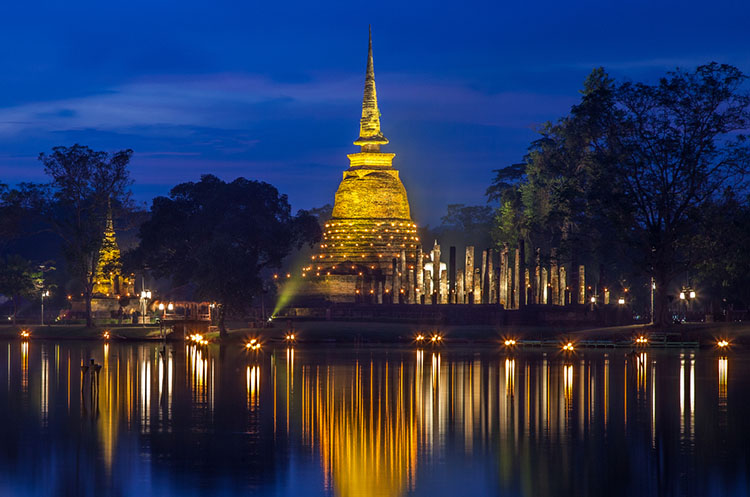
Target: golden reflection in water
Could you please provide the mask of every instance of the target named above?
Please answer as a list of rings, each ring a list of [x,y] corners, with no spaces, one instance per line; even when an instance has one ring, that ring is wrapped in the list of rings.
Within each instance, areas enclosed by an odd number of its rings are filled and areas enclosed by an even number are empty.
[[[44,344],[41,348],[41,366],[40,405],[40,411],[42,424],[43,428],[47,426],[49,411],[49,360],[48,353]]]
[[[720,357],[718,360],[718,393],[719,405],[722,409],[726,409],[727,403],[728,375],[728,361],[727,357]]]
[[[564,412],[566,425],[568,424],[570,415],[572,411],[573,381],[573,364],[566,364],[563,369],[564,389]]]
[[[29,342],[24,340],[21,344],[21,362],[22,376],[21,380],[22,388],[23,393],[27,393],[28,389],[28,368]]]
[[[506,395],[509,397],[514,397],[515,393],[515,359],[505,359],[505,377]]]
[[[260,367],[256,365],[252,366],[248,365],[246,369],[246,376],[247,398],[248,409],[252,412],[257,408],[259,404],[260,382]]]
[[[652,361],[651,370],[651,428],[652,444],[652,448],[656,448],[656,361]]]
[[[685,434],[685,361],[684,354],[681,352],[680,357],[679,391],[680,415],[680,434],[683,438]]]
[[[604,368],[604,419],[605,431],[608,427],[609,413],[609,402],[610,378],[610,370],[609,360],[605,353]]]
[[[110,345],[106,342],[103,346],[103,360],[101,376],[102,387],[102,391],[100,395],[100,404],[102,405],[103,415],[98,426],[99,435],[101,440],[101,450],[107,476],[111,475],[116,449],[118,433],[119,411],[119,356],[116,363],[115,374],[113,374],[110,362]]]
[[[637,357],[636,361],[637,373],[637,388],[638,398],[640,398],[646,393],[647,385],[647,355],[645,352],[641,352]]]
[[[316,368],[313,380],[302,384],[303,397],[310,400],[303,404],[302,417],[312,417],[327,487],[335,490],[335,494],[342,497],[372,495],[400,496],[413,488],[420,434],[425,427],[417,409],[413,379],[407,384],[403,364],[399,365],[396,374],[389,372],[390,364],[379,367],[370,366],[369,375],[362,374],[362,366],[350,367],[327,366],[324,373]],[[435,389],[439,388],[439,353],[433,357],[433,378]]]
[[[147,433],[150,423],[151,377],[151,363],[146,354],[145,356],[140,358],[140,382],[139,386],[140,398],[140,412],[141,430]]]
[[[691,352],[690,367],[690,395],[689,399],[690,431],[690,440],[694,439],[695,433],[695,360],[693,355]]]

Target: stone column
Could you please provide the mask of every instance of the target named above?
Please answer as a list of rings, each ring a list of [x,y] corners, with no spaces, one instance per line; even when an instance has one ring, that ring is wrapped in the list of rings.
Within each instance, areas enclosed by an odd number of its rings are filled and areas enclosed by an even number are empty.
[[[578,269],[579,279],[579,304],[585,304],[587,295],[586,294],[586,286],[585,269],[584,265],[579,265]]]
[[[383,286],[383,282],[382,280],[378,280],[376,284],[376,300],[377,304],[382,304],[383,302],[383,293],[384,289]]]
[[[415,265],[416,283],[416,288],[415,295],[416,303],[421,303],[421,296],[425,294],[424,291],[424,266],[423,251],[421,241],[417,244]]]
[[[573,304],[580,304],[582,297],[579,296],[580,287],[579,280],[580,282],[579,266],[577,260],[577,254],[574,248],[572,253],[570,270],[570,302]]]
[[[534,297],[534,303],[539,304],[542,300],[541,270],[541,249],[536,247],[535,254],[535,260],[534,279],[532,284]]]
[[[405,249],[402,249],[400,253],[400,269],[401,287],[403,298],[403,303],[409,303],[408,297],[409,293],[408,277],[409,273],[407,264],[406,253]]]
[[[560,298],[560,290],[559,271],[557,257],[557,248],[552,248],[550,255],[550,272],[551,276],[550,281],[551,289],[551,294],[550,303],[553,305],[561,305]]]
[[[436,296],[435,302],[439,304],[441,300],[440,295],[440,263],[441,251],[440,246],[436,240],[432,251],[433,273],[433,292]]]
[[[491,248],[487,250],[487,283],[488,285],[486,302],[490,304],[495,304],[497,300],[495,269],[494,259],[495,255],[495,251]]]
[[[533,289],[531,283],[531,276],[529,268],[524,268],[524,287],[525,289],[527,302],[533,303]]]
[[[516,294],[514,297],[515,301],[515,308],[520,309],[526,305],[527,290],[524,277],[525,273],[525,244],[523,239],[519,239],[516,253],[514,275],[514,290]]]
[[[448,286],[448,297],[449,295],[448,303],[452,304],[456,303],[457,294],[456,291],[456,278],[457,274],[456,261],[456,246],[449,246]]]
[[[464,284],[464,270],[460,269],[457,272],[456,284],[457,288],[456,293],[456,303],[462,304],[465,302],[464,297],[465,299]]]
[[[464,274],[465,282],[464,286],[465,298],[465,303],[473,303],[473,299],[474,283],[473,279],[474,275],[474,246],[467,246],[465,250],[465,259]]]
[[[474,283],[474,288],[473,292],[474,298],[474,303],[482,303],[481,279],[481,271],[479,267],[474,267],[474,275],[473,279]]]
[[[481,296],[479,300],[483,305],[487,303],[488,286],[487,271],[487,251],[486,249],[482,251],[481,268],[480,290]]]
[[[392,275],[393,273],[392,282],[392,286],[391,290],[392,300],[393,303],[398,303],[399,291],[401,287],[401,281],[399,267],[399,259],[393,257],[392,262]]]
[[[499,303],[508,308],[510,308],[509,289],[509,280],[508,276],[509,270],[509,248],[507,243],[504,243],[501,251],[500,260],[500,272]]]
[[[432,275],[428,270],[424,270],[424,298],[425,304],[432,304],[432,281],[433,283]]]
[[[450,300],[450,294],[448,290],[448,271],[442,271],[440,278],[440,298],[439,302],[442,304],[447,304]]]
[[[541,273],[541,296],[540,303],[545,304],[545,305],[550,303],[550,290],[548,280],[549,274],[547,268],[542,268]]]
[[[567,305],[569,302],[569,292],[567,280],[567,275],[565,266],[561,265],[559,268],[560,282],[559,280],[560,298],[560,305]]]

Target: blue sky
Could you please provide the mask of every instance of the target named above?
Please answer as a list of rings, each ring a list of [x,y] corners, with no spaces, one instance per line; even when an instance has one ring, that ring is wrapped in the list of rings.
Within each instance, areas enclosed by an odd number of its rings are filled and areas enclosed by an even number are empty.
[[[81,143],[104,151],[130,147],[136,151],[131,165],[136,200],[148,203],[154,195],[165,194],[174,185],[210,172],[228,180],[240,176],[268,181],[287,193],[294,208],[310,208],[331,202],[357,135],[366,58],[367,25],[373,25],[375,68],[384,131],[408,191],[416,222],[435,224],[447,203],[480,204],[494,169],[520,160],[540,123],[564,115],[577,98],[584,77],[594,66],[603,66],[618,78],[649,80],[676,66],[691,67],[714,60],[731,63],[750,73],[750,3],[743,1],[698,1],[446,2],[238,2],[74,1],[2,2],[0,11],[0,182],[43,181],[43,170],[35,157],[54,146]]]

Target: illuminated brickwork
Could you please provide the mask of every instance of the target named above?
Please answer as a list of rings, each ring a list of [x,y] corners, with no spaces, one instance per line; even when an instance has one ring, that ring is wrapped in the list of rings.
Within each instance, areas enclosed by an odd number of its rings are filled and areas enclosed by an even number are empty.
[[[362,147],[360,152],[348,155],[350,166],[343,174],[342,180],[336,193],[332,218],[326,226],[319,252],[312,256],[311,264],[304,269],[305,276],[325,276],[331,273],[342,274],[352,272],[358,276],[375,271],[384,274],[392,273],[392,260],[399,257],[402,250],[407,251],[407,260],[413,263],[419,241],[415,223],[411,220],[409,204],[406,191],[392,162],[396,154],[380,152],[380,146],[388,143],[381,130],[374,75],[371,36],[370,38],[360,132],[360,137],[353,143]]]
[[[97,296],[104,297],[130,296],[134,295],[133,276],[122,276],[122,266],[120,256],[120,250],[116,240],[111,211],[111,209],[109,209],[101,246],[98,254],[94,282],[93,294]]]

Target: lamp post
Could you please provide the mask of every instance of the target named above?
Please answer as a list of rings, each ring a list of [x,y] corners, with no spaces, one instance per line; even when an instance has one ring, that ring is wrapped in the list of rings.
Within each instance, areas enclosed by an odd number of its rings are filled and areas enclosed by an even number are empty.
[[[140,298],[142,313],[141,312],[142,325],[145,326],[146,324],[146,314],[147,304],[148,300],[150,300],[152,296],[152,292],[149,290],[142,290],[141,293]]]
[[[44,299],[45,297],[49,297],[49,290],[43,290],[41,293],[41,325],[44,325]]]

